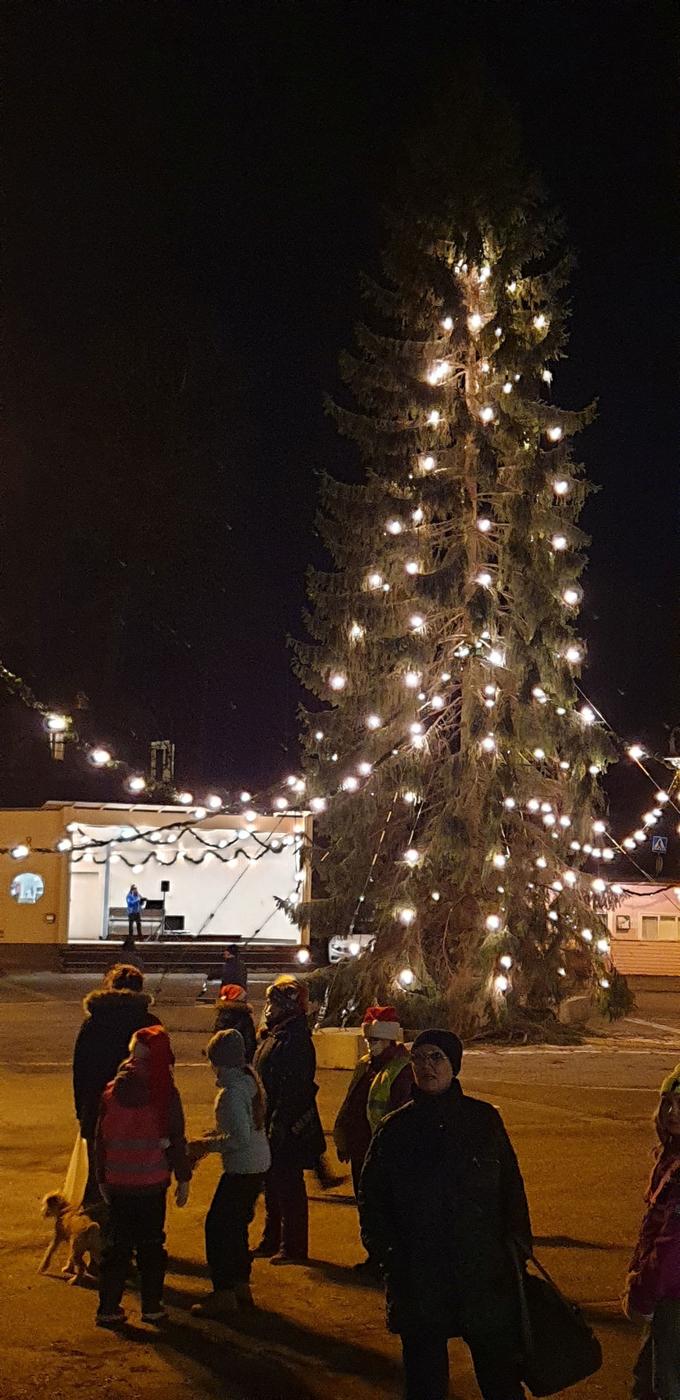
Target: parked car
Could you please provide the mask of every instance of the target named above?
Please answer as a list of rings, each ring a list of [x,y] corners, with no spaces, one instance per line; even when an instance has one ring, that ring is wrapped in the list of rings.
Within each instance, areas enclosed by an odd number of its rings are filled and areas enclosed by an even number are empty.
[[[374,935],[349,933],[345,935],[333,935],[328,941],[328,960],[330,964],[336,964],[349,958],[354,957],[365,951],[370,951],[375,943]]]

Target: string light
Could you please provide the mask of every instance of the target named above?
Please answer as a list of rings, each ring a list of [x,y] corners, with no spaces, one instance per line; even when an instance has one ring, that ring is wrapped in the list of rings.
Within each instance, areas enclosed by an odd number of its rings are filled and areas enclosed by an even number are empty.
[[[501,667],[505,666],[505,654],[498,649],[494,648],[489,653],[487,658],[490,664],[494,666]]]
[[[377,589],[381,587],[383,583],[383,579],[381,574],[377,572],[373,572],[368,575],[368,584],[370,588]]]
[[[536,330],[543,330],[547,328],[548,322],[546,317],[542,312],[533,317],[533,325]]]
[[[357,769],[360,775],[365,777],[370,775],[372,771],[372,764],[369,762],[364,760],[357,765]]]
[[[497,993],[501,994],[507,992],[509,985],[509,979],[503,974],[498,974],[494,979],[494,988]]]
[[[24,860],[30,853],[30,849],[28,845],[21,843],[12,848],[11,853],[12,858],[16,860]]]
[[[431,892],[431,898],[433,902],[439,902],[441,898],[440,892],[436,890]]]
[[[416,918],[416,913],[415,909],[409,906],[402,907],[398,912],[397,916],[402,925],[407,926],[412,925]]]
[[[468,316],[467,323],[469,328],[472,333],[476,333],[483,327],[483,318],[480,313],[474,312]]]
[[[563,430],[560,426],[553,426],[548,429],[547,435],[550,441],[554,443],[558,442],[562,438]]]
[[[409,848],[404,854],[404,860],[409,866],[413,866],[417,865],[420,859],[420,854],[416,848]]]
[[[492,734],[487,734],[481,741],[480,747],[484,752],[491,753],[495,752],[497,746],[495,738]]]
[[[515,809],[516,805],[516,799],[511,796],[504,798],[504,807],[509,810]]]
[[[483,587],[489,587],[492,583],[492,576],[488,571],[482,570],[476,577],[476,583]]]
[[[568,663],[573,664],[577,664],[581,662],[582,658],[582,651],[577,645],[571,645],[566,650],[564,654]]]
[[[432,409],[429,413],[427,417],[427,423],[432,426],[436,426],[439,424],[441,415],[437,409]]]
[[[240,801],[243,803],[248,803],[252,800],[252,796],[250,792],[243,790],[240,795]],[[179,799],[181,802],[183,797],[188,797],[189,803],[192,800],[191,795],[181,794]],[[322,739],[324,734],[320,731],[317,731],[316,736],[317,740]]]
[[[347,792],[353,792],[357,790],[359,785],[358,780],[354,775],[349,775],[342,780],[342,789]]]
[[[411,670],[404,672],[403,682],[408,689],[416,689],[419,687],[421,679],[421,673]]]
[[[502,392],[507,395],[513,391],[513,383],[510,381],[506,381],[502,387]]]
[[[317,813],[325,811],[327,806],[326,799],[322,797],[313,797],[311,800],[310,805],[313,811]]]
[[[502,920],[498,914],[491,914],[486,917],[485,923],[487,930],[491,932],[498,931],[501,927]]]
[[[559,552],[566,550],[568,542],[566,537],[562,534],[556,534],[552,536],[551,545],[554,551]]]
[[[406,989],[412,986],[415,981],[415,974],[410,967],[405,967],[400,970],[397,979],[401,986]]]
[[[94,766],[101,767],[109,765],[112,757],[110,752],[105,747],[98,747],[90,750],[90,760]]]
[[[189,791],[184,791],[178,794],[178,801],[181,805],[188,806],[193,802],[193,796]],[[250,800],[250,794],[246,795],[242,793],[241,796],[241,800],[244,801]]]
[[[485,405],[480,411],[479,416],[483,424],[487,424],[493,421],[495,416],[493,408],[489,405]]]
[[[445,316],[441,323],[442,327],[445,331],[450,332],[453,328],[453,318],[449,315]]]
[[[276,798],[274,802],[274,806],[277,810],[284,811],[288,808],[288,802],[286,798],[281,796]]]
[[[437,711],[441,711],[445,706],[445,700],[441,695],[435,694],[431,699],[431,708]]]
[[[645,752],[642,746],[636,743],[628,747],[627,752],[629,757],[635,761],[639,761],[645,756]]]
[[[424,518],[424,512],[422,508],[418,506],[412,513],[412,520],[415,525],[419,525],[423,522]]]
[[[418,575],[420,566],[418,562],[414,560],[406,561],[405,567],[405,571],[408,575],[413,576]]]
[[[401,534],[403,527],[401,521],[397,519],[393,519],[388,522],[386,528],[389,533],[396,536]]]
[[[142,775],[133,775],[128,780],[127,786],[132,793],[139,793],[144,791],[147,785],[146,780]]]
[[[316,730],[314,736],[317,742],[321,742],[324,737],[324,732],[320,730]],[[243,793],[241,796],[241,800],[243,800]]]
[[[422,614],[415,613],[410,616],[409,623],[411,629],[418,631],[423,630],[425,625],[425,619]]]
[[[541,373],[541,377],[543,381],[549,384],[553,381],[553,373],[548,369],[544,368]]]
[[[370,713],[366,719],[366,725],[368,729],[373,731],[382,727],[382,720],[376,713]]]
[[[477,519],[476,524],[477,529],[482,533],[488,533],[491,529],[492,523],[490,519],[486,517],[481,517]]]
[[[585,705],[581,707],[579,714],[583,723],[588,726],[592,725],[595,721],[596,716],[592,709],[589,706]]]
[[[568,480],[564,478],[558,478],[553,483],[553,491],[557,496],[561,497],[567,494],[570,488],[570,484]]]
[[[580,600],[580,594],[579,590],[573,587],[566,587],[562,594],[563,601],[569,606],[576,606]]]
[[[69,720],[63,714],[51,713],[46,716],[46,727],[49,732],[56,734],[64,733],[68,729]]]

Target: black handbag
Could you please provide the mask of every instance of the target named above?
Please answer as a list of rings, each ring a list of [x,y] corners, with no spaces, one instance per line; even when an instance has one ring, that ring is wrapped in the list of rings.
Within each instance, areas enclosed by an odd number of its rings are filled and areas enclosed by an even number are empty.
[[[578,1306],[566,1298],[533,1254],[529,1260],[541,1276],[529,1272],[513,1248],[512,1252],[518,1280],[522,1344],[522,1377],[534,1397],[544,1397],[556,1394],[596,1373],[602,1365],[601,1346]]]

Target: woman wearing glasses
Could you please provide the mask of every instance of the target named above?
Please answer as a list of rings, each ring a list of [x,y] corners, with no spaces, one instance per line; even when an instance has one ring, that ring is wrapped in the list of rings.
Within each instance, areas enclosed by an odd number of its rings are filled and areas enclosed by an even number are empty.
[[[464,1095],[458,1081],[463,1047],[456,1034],[443,1030],[427,1030],[415,1039],[410,1056],[414,1078],[413,1101],[388,1117],[375,1132],[360,1181],[359,1206],[363,1241],[370,1256],[379,1261],[386,1282],[388,1327],[401,1336],[405,1374],[405,1400],[446,1400],[448,1393],[448,1338],[461,1336],[469,1346],[482,1400],[523,1400],[516,1278],[508,1248],[510,1241],[527,1257],[531,1252],[531,1225],[519,1164],[499,1114],[491,1104]]]

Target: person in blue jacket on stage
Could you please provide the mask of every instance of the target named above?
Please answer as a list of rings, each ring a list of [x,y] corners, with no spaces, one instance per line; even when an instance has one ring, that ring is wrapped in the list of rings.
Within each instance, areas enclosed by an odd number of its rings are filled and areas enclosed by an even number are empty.
[[[126,897],[127,910],[128,916],[128,937],[133,936],[133,931],[136,926],[137,936],[141,939],[142,935],[141,924],[141,911],[144,906],[145,901],[138,891],[137,887],[133,882]]]

